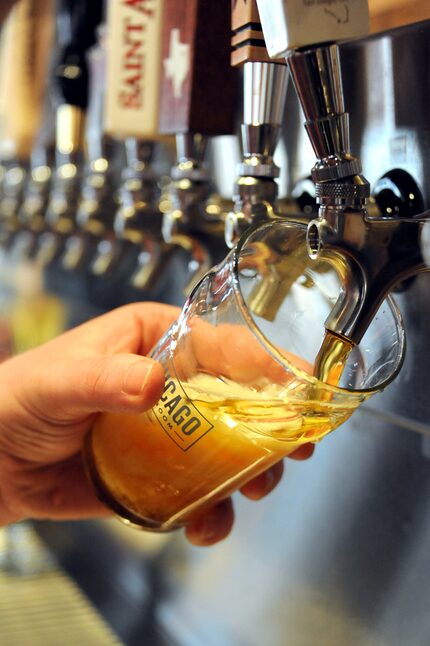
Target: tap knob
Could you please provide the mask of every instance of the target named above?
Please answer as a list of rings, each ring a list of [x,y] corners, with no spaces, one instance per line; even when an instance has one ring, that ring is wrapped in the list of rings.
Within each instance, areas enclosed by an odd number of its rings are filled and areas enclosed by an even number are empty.
[[[12,9],[2,28],[1,66],[2,70],[0,89],[0,103],[4,108],[2,114],[0,134],[0,157],[3,162],[22,160],[28,162],[36,135],[40,125],[46,85],[45,81],[53,35],[53,0],[21,0]]]
[[[187,133],[198,133],[210,137],[234,132],[235,111],[237,83],[235,70],[229,64],[230,6],[229,0],[219,0],[215,3],[210,0],[165,0],[164,5],[165,14],[162,32],[162,67],[159,126],[160,132],[168,134]]]
[[[76,163],[82,149],[83,134],[88,97],[88,66],[86,56],[88,49],[94,45],[96,37],[96,30],[102,19],[102,0],[88,3],[83,0],[58,0],[57,7],[57,54],[51,78],[53,98],[57,112],[57,162],[59,166],[63,163]]]

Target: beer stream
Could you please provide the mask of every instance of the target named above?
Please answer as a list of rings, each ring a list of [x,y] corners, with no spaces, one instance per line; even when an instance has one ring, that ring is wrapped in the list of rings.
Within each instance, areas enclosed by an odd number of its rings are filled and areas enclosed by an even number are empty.
[[[330,385],[337,386],[339,383],[348,357],[353,347],[351,343],[344,339],[328,331],[326,331],[322,344],[315,361],[313,374],[318,380]]]

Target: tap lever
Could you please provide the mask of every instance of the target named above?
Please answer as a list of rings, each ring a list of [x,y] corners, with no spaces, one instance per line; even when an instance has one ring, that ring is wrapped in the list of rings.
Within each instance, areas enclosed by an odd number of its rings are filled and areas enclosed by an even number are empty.
[[[165,0],[165,11],[162,38],[162,71],[159,127],[161,133],[172,134],[191,132],[211,136],[234,133],[237,80],[236,71],[230,67],[230,0]]]
[[[291,53],[287,59],[292,79],[306,119],[305,126],[317,159],[316,163],[312,171],[312,179],[316,182],[335,181],[361,174],[361,164],[358,158],[353,155],[350,150],[349,115],[345,110],[339,53],[339,47],[335,44],[313,48],[303,51]]]
[[[257,4],[255,0],[233,0],[232,5],[231,24],[232,30],[231,47],[232,45],[231,62],[233,66],[241,65],[249,61],[274,63],[267,50],[262,28]],[[284,64],[285,60],[279,59],[279,62]]]
[[[159,80],[162,64],[162,51],[161,34],[162,24],[165,14],[164,0],[145,2],[121,2],[112,0],[107,3],[107,29],[109,44],[106,50],[106,85],[105,108],[106,132],[110,135],[123,138],[132,137],[142,140],[159,140],[158,120],[160,109]]]
[[[290,51],[319,44],[352,39],[367,35],[369,30],[369,12],[367,0],[344,0],[340,3],[316,2],[297,0],[256,0],[269,55],[272,59],[286,57]]]

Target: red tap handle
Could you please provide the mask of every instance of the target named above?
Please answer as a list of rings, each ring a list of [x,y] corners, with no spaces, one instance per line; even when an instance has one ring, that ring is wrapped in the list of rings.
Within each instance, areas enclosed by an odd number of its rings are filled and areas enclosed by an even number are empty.
[[[165,0],[162,43],[162,66],[159,128],[161,132],[171,134],[191,132],[209,136],[234,133],[237,79],[235,72],[230,65],[230,0]]]

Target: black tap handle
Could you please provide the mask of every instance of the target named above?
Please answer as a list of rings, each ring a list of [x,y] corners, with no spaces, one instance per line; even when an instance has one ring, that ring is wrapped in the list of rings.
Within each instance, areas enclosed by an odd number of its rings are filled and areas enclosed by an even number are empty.
[[[57,0],[57,40],[58,54],[55,61],[53,72],[53,89],[55,103],[72,105],[85,109],[88,101],[88,68],[86,58],[87,51],[96,41],[96,31],[103,18],[103,0]]]

